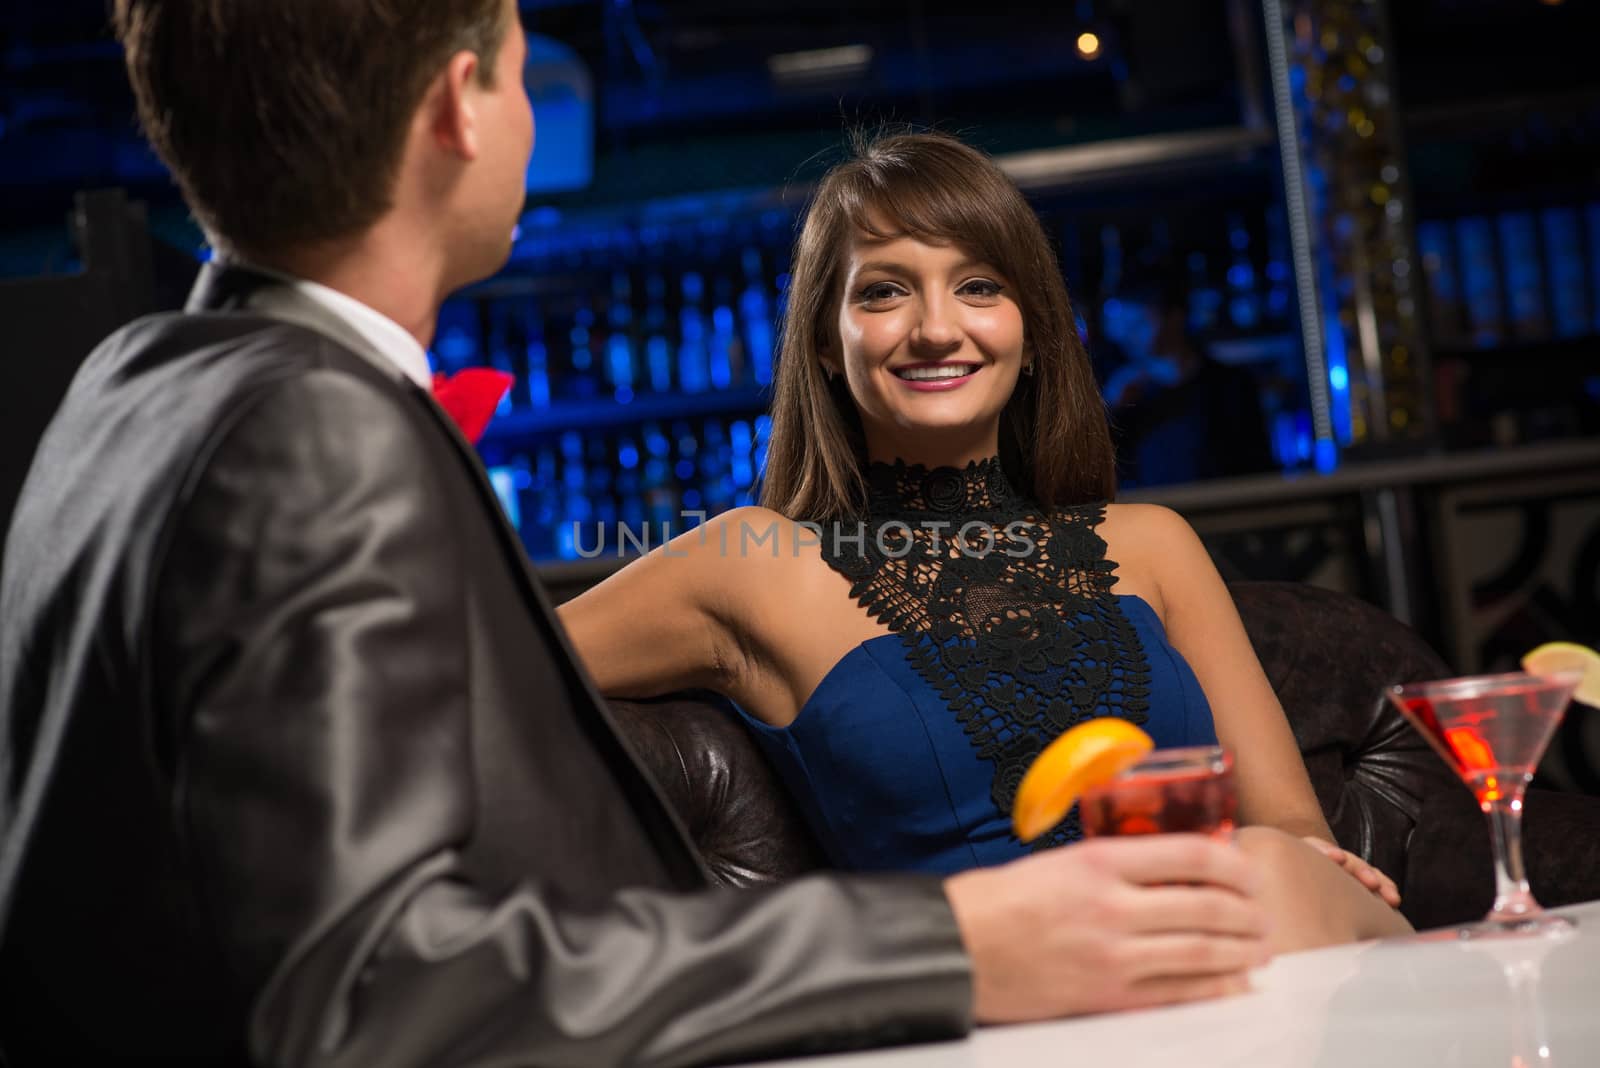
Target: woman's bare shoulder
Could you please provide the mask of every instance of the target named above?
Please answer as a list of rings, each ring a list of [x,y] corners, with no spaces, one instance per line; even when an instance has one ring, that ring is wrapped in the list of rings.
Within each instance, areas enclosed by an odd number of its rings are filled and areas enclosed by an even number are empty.
[[[1174,539],[1184,540],[1196,538],[1192,528],[1180,514],[1165,506],[1145,503],[1113,503],[1105,506],[1104,519],[1097,529],[1109,546],[1114,542],[1135,550],[1169,547]]]
[[[1104,519],[1096,529],[1105,543],[1107,558],[1116,564],[1117,593],[1137,595],[1151,605],[1165,623],[1174,586],[1172,575],[1192,566],[1204,550],[1191,526],[1181,515],[1166,507],[1152,504],[1107,504]]]

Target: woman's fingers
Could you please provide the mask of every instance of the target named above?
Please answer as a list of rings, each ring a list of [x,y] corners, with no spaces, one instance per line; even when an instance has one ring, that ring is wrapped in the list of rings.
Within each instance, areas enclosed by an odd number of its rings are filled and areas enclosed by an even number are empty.
[[[1397,887],[1393,880],[1360,857],[1324,839],[1313,836],[1306,836],[1302,839],[1343,868],[1367,889],[1379,897],[1392,907],[1398,907],[1401,899]]]

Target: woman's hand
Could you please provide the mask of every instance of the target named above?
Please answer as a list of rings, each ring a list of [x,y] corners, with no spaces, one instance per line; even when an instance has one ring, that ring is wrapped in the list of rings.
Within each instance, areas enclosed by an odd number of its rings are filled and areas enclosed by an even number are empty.
[[[1393,880],[1358,856],[1325,839],[1314,836],[1302,836],[1304,841],[1343,868],[1365,887],[1391,907],[1398,908],[1401,899],[1396,885]]]

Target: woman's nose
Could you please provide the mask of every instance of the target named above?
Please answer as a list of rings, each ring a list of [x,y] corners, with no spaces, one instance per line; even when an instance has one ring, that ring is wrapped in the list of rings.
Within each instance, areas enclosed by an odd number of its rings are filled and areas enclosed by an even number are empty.
[[[960,325],[950,301],[935,299],[922,302],[920,317],[913,331],[911,339],[914,347],[928,354],[929,358],[937,358],[953,351],[961,346],[962,338]]]

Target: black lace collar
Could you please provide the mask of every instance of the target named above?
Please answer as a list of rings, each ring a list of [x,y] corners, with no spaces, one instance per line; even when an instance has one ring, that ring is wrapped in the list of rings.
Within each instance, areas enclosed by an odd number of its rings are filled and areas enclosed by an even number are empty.
[[[897,460],[892,463],[872,462],[866,468],[869,514],[888,514],[906,512],[969,516],[975,513],[1020,512],[1031,507],[1028,500],[1013,489],[997,456],[970,463],[963,469],[950,466],[930,468]]]
[[[1103,503],[1046,511],[1013,488],[995,457],[959,468],[877,463],[867,466],[868,514],[852,528],[835,523],[832,537],[822,536],[823,559],[851,581],[851,595],[869,614],[903,638],[909,660],[963,727],[979,757],[994,764],[991,801],[1008,816],[1023,773],[1044,745],[1066,729],[1094,716],[1117,715],[1139,725],[1147,720],[1150,672],[1141,641],[1112,593],[1115,569],[1095,528],[1105,516]],[[1081,836],[1075,814],[1034,847],[1059,844]]]

